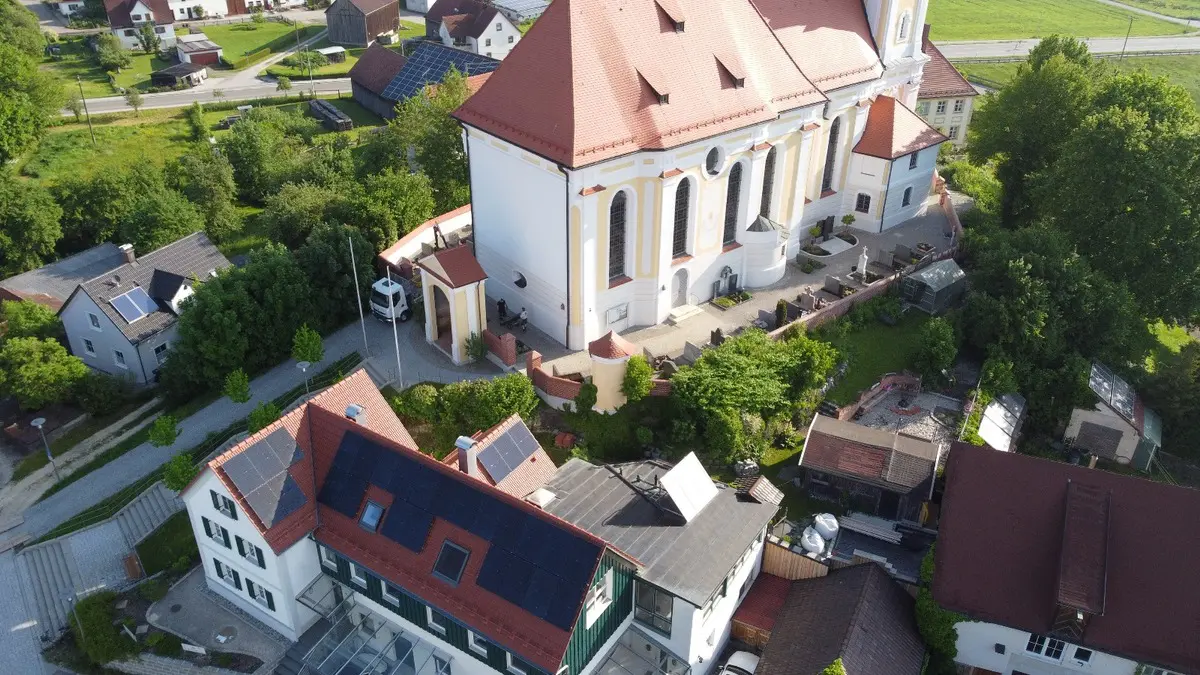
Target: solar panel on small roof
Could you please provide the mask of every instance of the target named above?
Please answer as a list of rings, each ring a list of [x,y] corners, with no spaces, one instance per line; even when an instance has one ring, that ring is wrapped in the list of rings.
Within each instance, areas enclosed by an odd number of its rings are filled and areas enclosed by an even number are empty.
[[[1130,421],[1134,420],[1136,394],[1132,387],[1122,379],[1114,375],[1113,382],[1113,391],[1111,400],[1111,404],[1118,413]]]
[[[660,482],[685,520],[690,522],[717,494],[717,489],[693,451],[661,477]]]
[[[290,466],[301,457],[302,453],[286,429],[278,428],[266,437],[259,440],[226,462],[222,468],[262,523],[269,528],[305,504],[306,499],[298,484],[287,472]]]
[[[518,422],[494,439],[478,453],[478,459],[494,482],[499,483],[533,454],[540,447],[536,439],[524,423]]]
[[[1111,400],[1114,374],[1106,367],[1098,362],[1094,362],[1089,373],[1089,386],[1103,401],[1107,403]]]
[[[419,93],[425,86],[442,82],[452,66],[467,76],[493,72],[500,62],[490,58],[428,42],[422,42],[416,49],[393,79],[383,90],[382,98],[393,101],[402,101]]]
[[[113,307],[127,323],[132,323],[145,316],[145,313],[141,311],[127,294],[123,294],[112,299],[110,303]]]

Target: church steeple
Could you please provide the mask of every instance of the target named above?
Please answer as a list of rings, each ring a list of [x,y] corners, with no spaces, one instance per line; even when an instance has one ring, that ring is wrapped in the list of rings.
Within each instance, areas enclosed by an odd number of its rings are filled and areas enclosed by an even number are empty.
[[[886,64],[921,54],[921,35],[929,0],[864,0],[866,11],[880,58]]]

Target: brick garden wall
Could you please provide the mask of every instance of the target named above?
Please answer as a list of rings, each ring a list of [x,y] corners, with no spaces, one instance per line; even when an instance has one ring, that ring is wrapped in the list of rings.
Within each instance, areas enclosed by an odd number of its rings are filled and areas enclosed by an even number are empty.
[[[844,421],[852,419],[855,413],[861,408],[868,405],[894,388],[900,388],[918,392],[921,390],[921,379],[915,376],[901,373],[889,373],[881,378],[879,382],[866,391],[861,393],[858,401],[843,407],[838,411],[838,419]]]
[[[483,332],[483,339],[488,350],[507,366],[511,367],[516,365],[517,361],[517,355],[516,338],[510,333],[506,333],[500,336],[496,335],[486,328]]]
[[[530,351],[526,356],[526,373],[541,396],[548,403],[555,407],[561,407],[561,402],[573,400],[578,396],[582,383],[572,380],[552,375],[542,368],[542,355],[536,351]]]

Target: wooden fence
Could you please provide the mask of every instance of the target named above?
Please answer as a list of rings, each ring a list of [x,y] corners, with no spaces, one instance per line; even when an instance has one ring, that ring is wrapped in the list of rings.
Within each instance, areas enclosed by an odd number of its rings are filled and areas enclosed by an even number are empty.
[[[764,546],[762,571],[789,580],[817,578],[826,576],[830,568],[821,562],[816,561],[768,539]]]

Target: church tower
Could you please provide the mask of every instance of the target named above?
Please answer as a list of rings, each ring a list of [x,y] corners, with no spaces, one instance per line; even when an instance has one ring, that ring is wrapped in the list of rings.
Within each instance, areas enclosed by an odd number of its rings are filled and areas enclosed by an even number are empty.
[[[872,34],[884,65],[888,66],[902,60],[921,56],[921,40],[929,0],[864,0]]]

